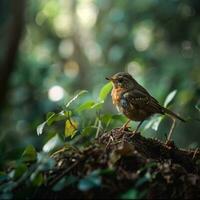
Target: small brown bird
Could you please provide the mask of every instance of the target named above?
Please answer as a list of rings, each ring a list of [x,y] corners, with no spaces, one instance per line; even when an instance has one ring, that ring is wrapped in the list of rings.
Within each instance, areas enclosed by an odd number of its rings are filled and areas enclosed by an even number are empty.
[[[157,100],[149,94],[145,88],[144,88],[138,83],[136,81],[129,73],[123,72],[119,72],[111,77],[105,79],[112,81],[113,85],[112,93],[111,94],[113,103],[117,108],[117,109],[125,115],[129,120],[123,125],[122,129],[124,130],[127,126],[128,124],[131,120],[136,121],[140,121],[134,133],[136,133],[143,122],[143,121],[147,119],[151,116],[156,113],[165,115],[165,114],[169,115],[173,119],[173,123],[169,133],[167,141],[169,141],[171,137],[172,132],[175,125],[175,117],[183,122],[185,122],[186,121],[173,112],[168,109],[161,106]]]

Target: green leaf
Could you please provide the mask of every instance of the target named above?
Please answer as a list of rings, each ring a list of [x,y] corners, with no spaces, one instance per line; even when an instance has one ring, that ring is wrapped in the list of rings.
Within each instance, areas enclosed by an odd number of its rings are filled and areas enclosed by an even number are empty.
[[[5,181],[9,179],[9,176],[4,172],[0,171],[0,185],[1,183],[1,182]]]
[[[164,107],[167,107],[171,101],[172,101],[175,96],[177,92],[177,90],[173,90],[173,91],[169,93],[165,100],[164,105]]]
[[[139,193],[136,189],[131,189],[129,190],[122,195],[121,198],[124,199],[138,199]]]
[[[127,120],[124,116],[125,115],[119,114],[115,114],[117,115],[113,115],[112,118],[113,120],[117,120],[123,122]]]
[[[62,111],[58,113],[57,114],[53,112],[49,112],[47,115],[47,120],[41,124],[37,127],[37,135],[41,135],[43,132],[43,130],[46,124],[50,126],[53,122],[58,121],[65,119],[66,119],[66,115],[65,111]],[[68,115],[71,115],[71,113],[69,112],[70,114]]]
[[[102,180],[99,174],[99,170],[96,170],[94,171],[90,174],[84,178],[80,180],[78,186],[79,190],[83,191],[87,191],[93,188],[96,188],[101,186]]]
[[[50,125],[52,124],[54,120],[54,116],[57,114],[53,112],[49,112],[47,115],[46,122],[49,126]]]
[[[89,135],[93,132],[96,132],[96,128],[92,126],[88,126],[84,128],[81,133],[83,135]]]
[[[160,124],[163,118],[163,116],[159,116],[159,118],[158,116],[152,125],[152,129],[156,131],[157,131]]]
[[[45,152],[49,152],[56,149],[57,148],[63,146],[64,143],[61,139],[57,133],[56,135],[49,140],[48,141],[43,147],[43,151]]]
[[[34,186],[41,186],[44,182],[44,178],[42,174],[43,173],[39,173],[35,172],[37,173],[33,173],[30,178],[33,185]]]
[[[77,112],[81,112],[88,109],[91,109],[92,107],[95,103],[95,101],[91,100],[89,100],[85,102],[79,106],[76,110]]]
[[[47,122],[46,121],[41,124],[37,126],[37,135],[41,135],[43,132],[43,130]]]
[[[70,100],[65,106],[65,108],[69,108],[70,105],[80,96],[88,92],[87,90],[83,90],[81,91]]]
[[[50,116],[51,117],[47,119],[47,124],[50,125],[54,122],[56,121],[60,121],[66,119],[66,115],[64,111],[62,111],[56,114],[57,113],[55,113]]]
[[[103,104],[104,104],[103,100],[102,102],[98,102],[94,104],[91,108],[92,109],[97,109],[95,110],[101,109]]]
[[[195,107],[200,113],[200,99],[195,106]]]
[[[151,128],[156,131],[158,130],[160,124],[164,118],[164,116],[155,116],[151,118],[146,125],[144,129],[148,129]]]
[[[19,179],[27,170],[27,166],[25,164],[21,163],[16,167],[15,171],[14,169],[13,179],[15,180]]]
[[[109,82],[108,83],[104,85],[100,91],[99,96],[100,101],[104,101],[111,90],[112,88],[112,84],[113,83]]]
[[[52,169],[55,165],[55,160],[49,157],[49,155],[43,152],[40,153],[39,152],[37,157],[38,163],[38,169],[36,170],[41,171],[46,171]]]
[[[112,115],[110,114],[103,114],[105,115],[101,116],[100,120],[104,123],[106,124],[110,122],[112,119]]]
[[[48,112],[46,116],[46,122],[48,120],[56,114],[53,112]]]
[[[78,122],[72,119],[68,120],[67,120],[65,124],[65,137],[69,137],[73,138],[75,135],[77,131],[78,127]]]
[[[28,162],[32,162],[36,161],[37,155],[37,153],[35,149],[32,145],[28,145],[30,146],[27,146],[23,153],[21,158],[22,158],[23,161]]]

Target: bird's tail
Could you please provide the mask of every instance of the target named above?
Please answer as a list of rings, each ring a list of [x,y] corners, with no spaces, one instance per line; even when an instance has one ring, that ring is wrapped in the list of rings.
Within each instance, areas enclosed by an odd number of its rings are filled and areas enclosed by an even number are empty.
[[[164,113],[165,113],[172,116],[173,117],[177,118],[178,119],[183,122],[186,122],[186,120],[182,118],[170,110],[166,108],[163,107],[163,109]]]

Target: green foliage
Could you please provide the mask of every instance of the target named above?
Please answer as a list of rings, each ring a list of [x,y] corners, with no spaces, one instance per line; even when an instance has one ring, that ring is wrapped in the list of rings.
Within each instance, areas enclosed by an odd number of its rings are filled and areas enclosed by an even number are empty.
[[[35,149],[32,145],[28,145],[30,146],[27,146],[22,155],[21,159],[26,162],[34,162],[35,161],[37,157],[37,153]]]
[[[135,189],[131,189],[129,190],[121,196],[121,199],[139,199],[139,191],[138,191]]]
[[[35,173],[31,174],[30,180],[31,180],[33,186],[37,187],[41,186],[44,182],[44,178],[42,173]]]
[[[102,87],[101,92],[100,90],[99,97],[100,101],[104,101],[105,100],[107,96],[110,92],[112,88],[112,83],[110,82],[108,83]]]
[[[47,118],[45,122],[41,123],[37,128],[37,134],[40,135],[43,133],[44,128],[46,125],[50,126],[55,122],[65,120],[64,136],[73,138],[78,132],[81,123],[84,123],[85,120],[81,117],[86,110],[96,112],[102,109],[104,102],[112,87],[112,85],[109,81],[109,83],[105,84],[100,91],[98,96],[100,101],[96,101],[92,99],[87,99],[83,101],[81,101],[83,95],[89,94],[88,93],[88,91],[84,90],[81,91],[70,100],[65,105],[62,110],[58,113],[51,112],[47,114]],[[96,118],[94,118],[93,123],[94,124],[88,125],[90,124],[85,124],[82,132],[85,133],[91,130],[95,125]],[[107,126],[109,125],[112,119],[112,115],[111,114],[108,120],[108,116],[107,114],[107,121],[105,120],[106,116],[102,116],[98,119],[101,120],[107,124]],[[75,119],[73,119],[73,116],[81,118],[81,122]],[[54,141],[50,141],[50,144],[54,143],[56,141],[52,140]],[[50,145],[46,145],[45,150],[47,146],[52,146]]]
[[[87,90],[83,90],[81,91],[70,100],[65,106],[66,110],[68,108],[70,108],[70,106],[76,99],[77,101],[77,98],[84,94],[88,92]]]
[[[199,112],[200,110],[200,100],[199,100],[195,107]]]
[[[19,179],[21,176],[22,178],[22,176],[28,169],[26,165],[27,164],[21,163],[19,163],[16,167],[14,171],[13,172],[12,177],[14,181],[15,179],[15,181]]]
[[[65,137],[69,137],[73,138],[75,135],[77,131],[78,127],[78,122],[74,120],[70,119],[68,119],[65,123]]]
[[[3,172],[1,173],[0,180],[5,182],[0,189],[4,197],[11,195],[12,197],[12,192],[17,186],[23,182],[28,180],[33,187],[38,187],[46,183],[45,177],[42,173],[53,168],[55,164],[55,162],[47,153],[53,152],[57,149],[63,147],[67,148],[68,144],[62,139],[62,135],[65,137],[73,139],[77,134],[82,123],[84,123],[84,128],[80,132],[82,137],[94,137],[93,132],[98,132],[103,129],[102,125],[108,127],[112,120],[119,120],[122,118],[117,115],[113,115],[109,114],[99,115],[97,111],[103,108],[104,102],[110,90],[110,83],[104,86],[100,91],[99,96],[100,101],[91,100],[87,98],[82,100],[83,94],[89,93],[84,90],[80,92],[67,102],[61,111],[57,113],[53,112],[48,113],[45,121],[37,127],[37,134],[40,135],[43,133],[45,126],[52,128],[57,122],[64,121],[65,123],[63,131],[63,134],[56,134],[49,138],[43,146],[42,152],[37,152],[32,145],[27,146],[23,152],[19,161],[19,162],[11,172],[9,176]],[[110,173],[110,170],[96,170],[87,176],[79,180],[75,177],[71,176],[62,178],[52,187],[53,191],[59,191],[66,187],[76,183],[79,190],[83,191],[87,191],[93,188],[100,187],[101,185],[101,176],[104,174]],[[96,117],[91,120],[81,118],[81,117],[85,111],[89,111],[95,113]],[[28,167],[30,163],[32,163],[32,167]]]
[[[174,98],[177,92],[177,90],[173,90],[173,91],[169,93],[165,100],[164,105],[164,107],[167,107]]]
[[[48,153],[49,152],[53,151],[60,147],[62,147],[64,143],[61,138],[60,138],[58,134],[56,134],[56,135],[52,137],[52,138],[47,141],[43,147],[43,151]]]
[[[78,111],[76,112],[81,112],[85,110],[91,109],[95,104],[95,101],[91,100],[89,100],[85,102],[76,109]]]
[[[78,186],[79,190],[83,191],[87,191],[91,189],[96,188],[101,186],[101,182],[102,182],[100,174],[100,170],[96,170],[94,171],[90,174],[84,178],[80,180]]]
[[[44,172],[53,168],[55,164],[55,161],[46,154],[44,152],[38,153],[35,150],[33,146],[28,146],[23,152],[21,157],[12,171],[7,174],[5,172],[1,172],[0,175],[0,198],[3,199],[12,199],[13,197],[13,193],[15,189],[19,187],[23,184],[23,187],[28,187],[32,186],[34,187],[38,187],[45,183],[45,179],[43,173]]]

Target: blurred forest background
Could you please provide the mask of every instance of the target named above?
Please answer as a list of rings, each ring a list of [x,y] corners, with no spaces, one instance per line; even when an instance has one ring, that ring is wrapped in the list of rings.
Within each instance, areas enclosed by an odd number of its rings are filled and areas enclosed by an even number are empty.
[[[200,0],[170,0],[166,1],[158,0],[41,0],[0,0],[0,7],[0,131],[0,152],[1,162],[10,157],[15,158],[27,144],[33,144],[39,151],[46,140],[53,136],[53,133],[37,136],[36,129],[38,125],[44,121],[47,113],[61,110],[62,106],[79,90],[86,89],[95,100],[100,89],[106,82],[105,77],[120,71],[128,71],[144,86],[163,104],[166,97],[172,90],[178,90],[170,108],[189,121],[185,123],[177,123],[173,138],[178,146],[185,147],[197,147],[200,143],[200,126],[198,122],[200,105]],[[161,124],[157,132],[151,129],[141,131],[144,136],[164,139],[169,129],[170,120],[166,118]],[[104,112],[117,114],[116,110],[111,104],[110,94],[104,106]],[[60,133],[64,130],[63,126],[58,126],[55,133]],[[132,122],[132,128],[136,124]],[[119,123],[113,126],[120,126]],[[90,112],[86,112],[87,117]]]

